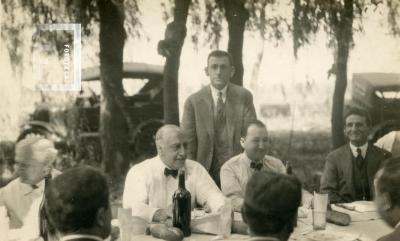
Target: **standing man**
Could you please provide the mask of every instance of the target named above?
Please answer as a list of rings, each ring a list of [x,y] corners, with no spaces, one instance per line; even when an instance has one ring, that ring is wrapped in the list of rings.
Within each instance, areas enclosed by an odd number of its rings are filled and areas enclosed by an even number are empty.
[[[266,126],[259,120],[249,123],[246,133],[241,139],[241,144],[245,152],[233,157],[224,164],[221,169],[221,188],[224,195],[231,199],[234,211],[240,211],[245,195],[245,191],[247,183],[251,177],[255,173],[262,170],[275,172],[284,174],[286,172],[286,168],[280,160],[272,156],[266,155],[267,149],[268,136]]]
[[[379,241],[396,241],[400,240],[400,173],[400,157],[395,158],[391,158],[387,160],[383,168],[377,173],[375,181],[375,185],[376,195],[375,202],[379,213],[385,222],[395,230],[393,232],[379,239]]]
[[[219,179],[220,168],[224,162],[233,156],[241,152],[240,138],[243,134],[248,123],[256,119],[256,115],[252,95],[248,90],[228,82],[234,73],[234,69],[231,56],[226,51],[215,50],[209,54],[207,61],[207,66],[204,71],[210,79],[211,84],[190,96],[185,103],[182,121],[182,126],[189,136],[189,158],[200,162],[207,170],[219,187],[220,185],[220,177]]]
[[[352,202],[359,200],[372,200],[374,194],[373,181],[376,173],[382,165],[385,159],[392,155],[386,151],[368,143],[368,135],[370,128],[370,119],[368,113],[360,109],[352,109],[345,115],[345,119],[344,133],[350,142],[328,154],[325,165],[323,174],[321,180],[321,191],[329,194],[330,203]]]
[[[215,184],[203,166],[197,162],[186,159],[187,141],[181,130],[176,125],[165,125],[158,130],[156,134],[156,143],[158,155],[152,159],[148,159],[132,167],[127,174],[123,195],[123,208],[132,208],[132,215],[140,217],[150,222],[163,222],[172,217],[172,198],[173,194],[178,188],[178,180],[177,175],[180,168],[185,169],[185,184],[186,188],[191,194],[191,206],[194,208],[196,204],[209,207],[212,213],[218,211],[225,203],[225,198],[222,193]]]

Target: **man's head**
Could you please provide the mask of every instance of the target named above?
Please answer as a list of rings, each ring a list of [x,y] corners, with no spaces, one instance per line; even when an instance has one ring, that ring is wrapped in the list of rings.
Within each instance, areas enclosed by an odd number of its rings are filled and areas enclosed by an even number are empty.
[[[262,122],[257,120],[258,121],[251,122],[247,127],[245,134],[246,135],[241,138],[241,145],[243,148],[247,156],[253,161],[258,161],[262,159],[266,154],[267,151],[268,135],[266,127]]]
[[[215,50],[210,53],[207,59],[207,65],[205,69],[205,74],[210,77],[211,84],[215,89],[221,90],[227,85],[230,79],[233,75],[235,71],[232,63],[232,59],[231,55],[227,52],[219,50]]]
[[[165,125],[159,129],[156,134],[156,141],[157,151],[160,158],[165,164],[167,166],[172,169],[178,169],[184,166],[187,154],[187,140],[185,136],[179,127],[174,125]]]
[[[252,236],[270,236],[279,238],[281,240],[287,240],[292,232],[297,211],[301,201],[301,184],[297,178],[288,175],[272,172],[262,171],[254,174],[247,184],[244,202],[242,208],[242,215],[244,220],[248,225]]]
[[[111,229],[111,211],[109,201],[109,191],[106,179],[100,172],[93,168],[85,166],[81,166],[66,170],[66,171],[52,180],[45,192],[45,210],[51,224],[62,236],[70,234],[87,234],[99,236],[104,239],[109,236]]]
[[[36,184],[42,180],[47,176],[51,174],[52,165],[57,156],[57,152],[52,141],[40,136],[29,136],[16,144],[15,153],[15,159],[17,166],[17,172],[20,178],[21,182],[32,185]]]
[[[345,126],[344,127],[344,131],[346,136],[353,145],[357,146],[361,146],[367,143],[369,131],[370,131],[370,118],[368,113],[361,109],[353,108],[349,110],[348,110],[344,117]]]
[[[374,183],[375,189],[375,202],[378,208],[378,211],[382,217],[390,226],[394,227],[400,220],[400,157],[395,158],[391,158],[386,161],[384,166],[376,175]]]

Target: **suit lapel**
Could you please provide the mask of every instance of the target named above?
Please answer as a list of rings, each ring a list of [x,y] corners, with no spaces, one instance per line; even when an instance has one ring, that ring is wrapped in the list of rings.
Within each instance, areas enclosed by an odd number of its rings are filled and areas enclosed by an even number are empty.
[[[230,83],[227,87],[226,101],[225,105],[226,111],[227,126],[228,134],[228,140],[233,143],[234,136],[234,132],[235,128],[236,120],[235,116],[238,116],[238,113],[236,113],[237,107],[235,110],[235,106],[236,108],[238,104],[237,101],[237,97]],[[232,146],[231,144],[230,142],[230,146]]]
[[[209,87],[204,89],[204,91],[202,95],[202,101],[203,103],[199,106],[200,112],[201,121],[205,124],[207,132],[211,138],[209,139],[213,139],[214,133],[214,114],[213,99],[211,93],[211,87]]]

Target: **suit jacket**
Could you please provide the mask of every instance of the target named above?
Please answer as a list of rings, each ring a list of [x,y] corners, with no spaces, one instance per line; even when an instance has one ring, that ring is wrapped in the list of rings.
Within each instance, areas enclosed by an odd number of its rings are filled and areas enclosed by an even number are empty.
[[[328,193],[329,197],[330,203],[351,202],[356,201],[355,189],[354,188],[353,167],[353,156],[349,144],[346,144],[328,154],[326,160],[323,174],[321,178],[321,192]],[[374,177],[376,173],[384,163],[384,160],[390,157],[390,153],[373,145],[369,144],[366,154],[365,159],[367,167],[367,176],[371,195],[374,195],[373,185]]]
[[[399,241],[400,239],[400,227],[397,228],[391,233],[382,237],[377,241]]]
[[[188,133],[189,139],[189,154],[188,158],[200,162],[208,171],[210,168],[214,151],[214,105],[211,93],[211,86],[206,86],[199,91],[189,96],[185,103],[182,121],[182,128]],[[228,135],[229,153],[230,157],[241,153],[240,139],[243,134],[248,123],[256,119],[256,115],[252,95],[249,91],[239,86],[229,83],[227,87],[226,99],[225,103],[227,124]]]

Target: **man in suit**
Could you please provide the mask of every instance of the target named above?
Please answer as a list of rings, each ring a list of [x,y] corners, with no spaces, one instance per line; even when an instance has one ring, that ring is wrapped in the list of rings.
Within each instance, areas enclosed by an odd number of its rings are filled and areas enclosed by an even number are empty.
[[[325,165],[323,174],[321,180],[321,192],[325,192],[329,194],[330,203],[352,202],[359,200],[372,200],[374,194],[373,181],[376,173],[388,157],[390,157],[390,153],[386,151],[368,143],[368,135],[370,127],[370,118],[366,111],[352,107],[346,114],[344,120],[345,120],[344,133],[350,142],[328,154]]]
[[[299,180],[293,176],[282,174],[275,172],[259,171],[251,177],[247,185],[244,202],[242,208],[242,216],[245,223],[247,223],[249,228],[250,240],[259,241],[287,241],[294,229],[294,225],[297,220],[297,211],[301,201],[301,184]]]
[[[210,53],[207,60],[207,66],[204,71],[210,79],[211,84],[203,88],[189,97],[185,103],[182,121],[182,126],[189,136],[189,158],[200,162],[208,171],[219,187],[220,181],[219,175],[222,164],[233,156],[241,153],[240,139],[243,134],[248,123],[256,119],[256,115],[252,95],[249,91],[239,86],[229,83],[230,78],[234,75],[234,69],[231,56],[225,51],[216,50]]]
[[[56,235],[60,237],[60,240],[89,241],[106,239],[111,234],[111,210],[109,200],[109,189],[105,176],[94,168],[85,166],[81,166],[66,170],[64,173],[54,178],[45,192],[45,202],[44,207],[51,227],[55,229]]]
[[[379,241],[396,241],[400,240],[400,173],[400,157],[395,158],[391,158],[387,160],[383,168],[377,173],[374,184],[375,184],[376,195],[375,202],[379,213],[385,222],[395,230],[392,233],[380,238]]]

